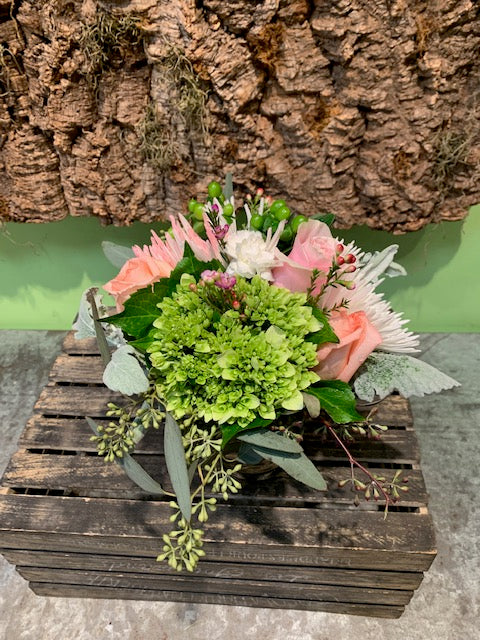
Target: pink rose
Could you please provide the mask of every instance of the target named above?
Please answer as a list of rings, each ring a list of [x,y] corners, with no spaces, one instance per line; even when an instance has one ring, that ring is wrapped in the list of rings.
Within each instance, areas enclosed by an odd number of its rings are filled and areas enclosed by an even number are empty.
[[[144,253],[139,252],[139,256],[132,258],[125,263],[116,277],[104,285],[104,289],[114,297],[117,305],[117,311],[121,311],[125,301],[132,293],[153,283],[164,277],[169,276],[172,270],[172,266],[166,262],[152,257]]]
[[[291,251],[286,262],[282,265],[272,270],[275,284],[295,292],[300,291],[304,292],[310,287],[312,270],[316,269],[327,275],[329,270],[336,255],[336,246],[338,242],[332,237],[329,227],[324,223],[314,220],[310,220],[300,225]],[[326,278],[317,278],[317,291],[324,282]]]
[[[313,370],[323,379],[339,379],[347,383],[368,356],[382,341],[381,335],[368,319],[364,311],[357,311],[350,314],[342,308],[340,311],[334,312],[329,320],[331,327],[339,339],[339,343],[322,345],[316,353],[320,364]]]

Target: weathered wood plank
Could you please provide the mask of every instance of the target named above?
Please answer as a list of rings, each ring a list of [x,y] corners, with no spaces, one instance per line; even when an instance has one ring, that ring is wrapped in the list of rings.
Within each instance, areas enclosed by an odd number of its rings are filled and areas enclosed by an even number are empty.
[[[67,333],[63,342],[62,349],[65,353],[83,355],[99,355],[99,353],[97,342],[95,338],[87,338],[80,340],[76,340],[74,336],[75,332],[72,330]]]
[[[219,504],[214,518],[204,525],[207,552],[211,560],[226,559],[247,559],[250,554],[266,553],[269,563],[309,565],[346,567],[416,571],[428,569],[435,554],[434,536],[430,515],[417,513],[391,513],[385,521],[382,513],[331,509],[304,509],[300,518],[298,509],[287,507],[259,507]],[[169,527],[170,506],[162,502],[50,496],[6,495],[0,498],[0,546],[19,549],[38,549],[64,551],[88,551],[145,556],[158,552],[161,536]],[[256,556],[252,562],[261,561]]]
[[[390,589],[414,590],[419,587],[424,575],[418,572],[381,571],[314,567],[282,566],[262,564],[246,564],[231,562],[213,562],[203,559],[191,577],[211,577],[229,579],[251,580],[267,576],[272,581],[295,583],[310,583]],[[11,563],[23,567],[35,567],[106,571],[163,575],[177,575],[177,572],[164,563],[157,562],[151,557],[135,557],[78,553],[31,551],[0,549],[0,553]]]
[[[118,395],[110,391],[107,395],[103,389],[95,387],[70,387],[45,387],[35,407],[36,411],[43,414],[48,418],[58,415],[80,417],[86,415],[95,418],[106,418],[107,402],[119,401]],[[417,439],[415,433],[409,430],[393,430],[385,432],[379,440],[364,438],[352,443],[349,447],[353,455],[364,461],[381,463],[394,461],[399,464],[411,464],[419,461],[419,452]],[[315,460],[345,460],[344,452],[331,440],[323,441],[319,438],[306,434],[304,443],[310,457]],[[69,450],[95,451],[95,448],[90,441],[91,431],[86,423],[63,437],[70,440],[70,444],[65,444],[62,448]],[[41,420],[37,417],[34,424],[38,427],[34,432],[27,431],[31,448],[39,448],[31,436],[43,430]],[[63,423],[48,422],[53,429],[55,425],[63,429]],[[46,443],[43,448],[59,448]],[[42,443],[46,442],[44,436],[40,436]],[[27,441],[22,437],[22,444]],[[143,451],[147,450],[144,443]],[[159,451],[157,445],[155,452]]]
[[[84,417],[76,418],[71,417],[63,418],[46,417],[35,413],[29,420],[19,440],[19,446],[26,449],[50,449],[83,452],[96,452],[96,445],[89,440],[93,434]],[[163,450],[162,439],[154,429],[147,432],[143,439],[137,444],[136,449],[138,453],[145,453],[155,455],[161,454]],[[96,419],[97,424],[107,425],[110,419]]]
[[[91,383],[102,384],[102,379],[104,366],[100,356],[78,357],[62,353],[57,358],[52,368],[49,379],[53,382],[74,383]],[[364,414],[372,413],[372,417],[375,422],[393,427],[402,426],[411,426],[413,422],[408,401],[400,396],[390,396],[378,404],[362,410]]]
[[[227,580],[210,577],[191,576],[190,574],[178,574],[165,577],[159,575],[117,572],[87,571],[64,569],[25,567],[17,567],[17,572],[29,581],[74,585],[103,586],[115,588],[130,588],[154,590],[169,590],[195,593],[199,592],[203,593],[262,597],[297,598],[325,602],[332,601],[348,603],[361,603],[391,605],[407,605],[413,595],[412,591],[330,585],[321,585],[304,583],[275,582],[268,580],[268,572],[262,580],[257,579],[245,580],[231,579]]]
[[[57,358],[53,364],[48,378],[52,382],[85,383],[103,384],[103,374],[105,366],[100,356],[79,357],[61,353]]]
[[[399,618],[404,610],[404,606],[359,604],[353,603],[325,602],[276,598],[271,597],[266,598],[220,594],[208,594],[181,592],[165,590],[131,589],[121,589],[80,585],[59,585],[33,582],[29,585],[36,594],[46,596],[105,598],[132,600],[143,600],[198,603],[203,604],[216,604],[265,608],[319,611],[385,618]]]
[[[103,458],[96,456],[40,454],[20,451],[12,456],[3,477],[3,485],[18,488],[31,488],[70,491],[82,496],[97,496],[127,498],[131,499],[142,498],[147,495],[133,483],[118,465],[105,462]],[[328,491],[323,492],[316,491],[294,480],[279,470],[270,476],[267,482],[263,481],[259,483],[254,477],[244,477],[241,493],[232,495],[230,501],[235,503],[244,502],[259,504],[278,504],[333,503],[353,504],[353,497],[350,485],[340,488],[338,483],[350,477],[350,467],[324,467],[318,465],[328,484]],[[407,507],[419,507],[427,504],[427,493],[420,470],[408,470],[408,492],[402,495],[401,505]],[[149,474],[164,486],[168,485],[168,476],[163,456],[140,455],[136,454],[135,458]],[[371,468],[372,472],[391,481],[396,469],[383,469]]]

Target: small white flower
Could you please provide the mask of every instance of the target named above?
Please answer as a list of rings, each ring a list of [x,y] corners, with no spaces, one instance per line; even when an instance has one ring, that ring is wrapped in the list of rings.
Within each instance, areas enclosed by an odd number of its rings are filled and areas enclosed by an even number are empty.
[[[272,268],[281,264],[281,255],[276,246],[284,225],[280,226],[272,238],[270,229],[266,239],[260,231],[244,230],[228,232],[225,242],[225,252],[230,259],[230,263],[227,269],[227,273],[232,274],[237,274],[246,278],[251,278],[256,275],[260,275],[264,279],[271,281],[273,278],[271,271]]]

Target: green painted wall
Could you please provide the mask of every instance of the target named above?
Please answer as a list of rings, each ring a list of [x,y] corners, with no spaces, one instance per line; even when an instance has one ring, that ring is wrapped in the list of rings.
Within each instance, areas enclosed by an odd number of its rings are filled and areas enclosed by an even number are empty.
[[[127,245],[148,242],[149,226],[137,224],[127,228],[102,227],[97,219],[85,218],[70,218],[60,222],[37,225],[8,224],[0,229],[0,328],[17,329],[65,329],[69,327],[76,311],[81,291],[92,285],[100,285],[115,276],[115,270],[104,257],[100,247],[101,240],[108,240]],[[448,332],[480,332],[480,205],[473,208],[465,222],[444,223],[430,226],[420,231],[402,236],[394,236],[362,227],[339,233],[349,240],[355,238],[359,246],[367,250],[381,249],[395,241],[400,245],[398,259],[407,269],[409,276],[388,281],[382,286],[396,311],[404,311],[406,317],[411,319],[410,328],[417,331]]]

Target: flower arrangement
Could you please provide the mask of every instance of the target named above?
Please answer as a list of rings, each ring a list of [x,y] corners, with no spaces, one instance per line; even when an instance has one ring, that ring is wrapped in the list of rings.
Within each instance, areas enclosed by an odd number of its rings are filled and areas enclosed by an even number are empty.
[[[203,554],[201,526],[215,510],[218,497],[226,499],[241,489],[242,469],[266,460],[319,492],[327,488],[322,475],[302,449],[302,438],[311,431],[331,436],[348,456],[352,471],[350,483],[367,498],[385,501],[385,510],[408,488],[398,472],[390,483],[372,473],[352,457],[346,443],[355,436],[378,436],[387,428],[358,412],[357,401],[372,403],[396,391],[406,396],[437,392],[459,384],[409,353],[417,352],[418,339],[376,290],[383,278],[406,273],[394,260],[396,245],[374,254],[363,253],[353,242],[347,245],[332,234],[333,215],[295,216],[284,201],[265,197],[261,188],[236,209],[230,176],[224,188],[216,181],[209,183],[206,203],[190,200],[187,216],[171,217],[171,227],[161,238],[153,231],[150,245],[131,249],[107,243],[103,250],[121,272],[103,288],[115,298],[118,312],[109,316],[93,289],[85,294],[75,326],[78,338],[96,334],[105,364],[104,384],[127,397],[124,403],[107,407],[111,422],[102,428],[87,417],[101,456],[121,464],[127,474],[148,493],[170,498],[172,531],[163,536],[163,548],[158,558],[176,569],[193,570]],[[147,429],[164,429],[164,454],[171,485],[169,492],[149,476],[130,455]]]

